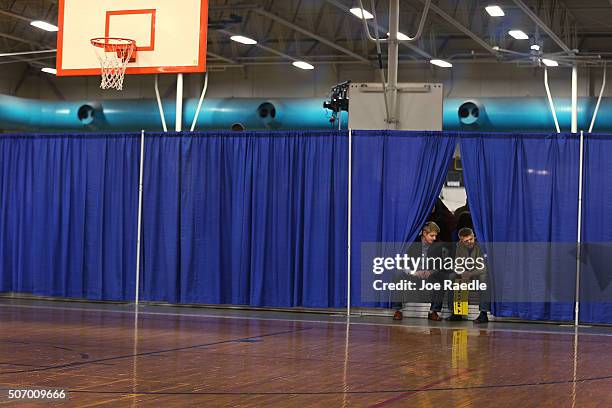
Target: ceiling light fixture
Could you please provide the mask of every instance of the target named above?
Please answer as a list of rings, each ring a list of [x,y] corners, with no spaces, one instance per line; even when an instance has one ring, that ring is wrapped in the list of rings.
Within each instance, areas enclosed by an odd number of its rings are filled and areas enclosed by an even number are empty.
[[[366,20],[373,19],[374,17],[371,13],[364,9],[362,14],[362,9],[358,7],[350,8],[350,12],[358,18],[361,19],[365,18]]]
[[[295,61],[291,64],[294,66],[301,69],[306,70],[310,70],[314,69],[314,66],[304,61]]]
[[[412,40],[408,36],[400,32],[398,32],[397,37],[398,40],[403,41],[407,41]],[[390,37],[390,33],[387,33],[387,36]]]
[[[452,66],[452,64],[446,61],[439,59],[434,59],[430,60],[431,65],[432,64],[443,68],[451,68]]]
[[[505,15],[504,11],[499,6],[495,5],[492,5],[485,7],[486,12],[491,16],[494,17],[501,17]]]
[[[46,31],[52,32],[56,32],[58,31],[58,27],[52,24],[43,21],[35,20],[30,23],[31,25]]]
[[[529,38],[529,36],[521,30],[510,30],[508,33],[509,35],[518,40],[525,40]]]
[[[231,40],[242,44],[249,45],[253,45],[257,44],[257,41],[247,37],[238,35],[234,35],[230,37]]]

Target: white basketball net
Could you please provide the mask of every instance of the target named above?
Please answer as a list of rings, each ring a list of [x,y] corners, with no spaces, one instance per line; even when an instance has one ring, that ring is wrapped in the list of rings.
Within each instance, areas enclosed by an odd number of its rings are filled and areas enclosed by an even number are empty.
[[[94,46],[95,52],[101,67],[101,80],[100,89],[108,89],[112,88],[118,90],[122,90],[124,77],[127,65],[131,58],[135,48],[135,41],[127,39],[113,38],[98,38],[90,40]]]

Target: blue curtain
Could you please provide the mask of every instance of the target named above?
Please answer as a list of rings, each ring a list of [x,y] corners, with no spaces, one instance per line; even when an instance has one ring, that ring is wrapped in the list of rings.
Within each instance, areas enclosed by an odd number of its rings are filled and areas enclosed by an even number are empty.
[[[139,135],[129,134],[97,135],[1,135],[0,143],[0,291],[97,300],[128,300],[134,298],[134,286],[139,150]]]
[[[347,132],[247,132],[243,133],[149,134],[146,143],[141,292],[144,300],[183,303],[238,304],[265,306],[344,307],[346,303],[347,157]],[[0,291],[99,300],[133,300],[134,284],[139,153],[139,134],[99,134],[95,135],[2,135],[0,144]],[[416,132],[355,131],[353,142],[352,304],[358,306],[384,306],[388,304],[360,301],[360,243],[365,242],[412,242],[428,215],[443,182],[454,149],[456,136],[460,136],[466,186],[479,240],[486,242],[576,243],[576,225],[579,145],[576,135],[467,134]],[[612,323],[612,294],[607,243],[612,242],[612,228],[608,215],[612,207],[611,167],[608,158],[612,150],[612,135],[589,135],[586,139],[583,229],[585,263],[581,284],[581,321]],[[572,320],[573,303],[555,301],[553,294],[573,291],[574,271],[551,262],[490,277],[501,292],[493,292],[494,314],[531,319]],[[542,288],[551,289],[547,301],[511,302],[503,294],[521,293],[541,300]]]
[[[351,290],[352,304],[356,306],[388,306],[390,302],[365,302],[361,300],[361,284],[360,245],[364,242],[409,242],[414,240],[431,211],[435,201],[439,194],[455,149],[456,138],[439,132],[373,131],[353,131],[352,176],[352,223],[351,246]]]
[[[582,266],[580,282],[580,321],[586,323],[612,323],[612,191],[612,162],[610,158],[612,153],[612,135],[598,135],[590,134],[585,136],[583,210],[582,239],[584,243],[582,247]]]
[[[504,273],[492,268],[490,275],[492,306],[494,315],[537,320],[573,320],[573,304],[570,293],[575,292],[575,265],[562,265],[558,264],[560,252],[566,252],[577,239],[577,205],[579,170],[579,141],[576,136],[551,134],[461,134],[460,144],[466,189],[478,239],[487,243],[563,243],[567,244],[542,246],[538,244],[533,244],[534,252],[530,252],[529,246],[520,247],[530,255],[527,262],[511,269],[503,268]],[[521,299],[526,301],[504,301],[504,299]],[[547,249],[547,253],[542,253],[542,248]]]
[[[143,300],[179,303],[238,304],[258,306],[342,307],[346,305],[347,181],[347,132],[268,132],[212,133],[205,134],[149,135],[146,142],[144,211],[143,218],[144,236],[142,278]]]

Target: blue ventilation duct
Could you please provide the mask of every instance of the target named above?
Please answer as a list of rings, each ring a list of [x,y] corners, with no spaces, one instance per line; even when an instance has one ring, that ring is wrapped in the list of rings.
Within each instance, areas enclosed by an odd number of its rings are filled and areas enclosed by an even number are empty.
[[[0,95],[0,128],[12,130],[45,131],[136,131],[143,129],[150,131],[161,131],[161,123],[156,100],[129,100],[123,99],[95,101],[40,101]],[[323,109],[323,99],[315,98],[211,98],[205,100],[196,126],[196,130],[229,129],[234,125],[240,125],[248,130],[281,129],[326,129],[337,127],[337,122],[331,122],[331,111]],[[514,131],[554,131],[554,124],[547,100],[543,98],[489,98],[467,99],[446,99],[444,106],[443,125],[445,130]],[[612,131],[612,98],[603,98],[594,131]],[[578,106],[579,129],[588,129],[596,103],[595,98],[581,98]],[[561,129],[569,132],[571,117],[571,104],[569,99],[555,99],[557,113]],[[187,99],[184,105],[183,126],[188,129],[193,119],[197,103],[197,99]],[[164,107],[169,130],[174,128],[175,106],[173,102],[165,102]],[[345,129],[347,121],[346,112],[340,118]]]
[[[136,131],[142,129],[153,131],[161,130],[162,126],[156,100],[135,100],[121,99],[92,102],[86,101],[40,101],[0,95],[0,128],[46,131],[74,130],[109,131]],[[213,99],[205,99],[196,128],[197,130],[214,129],[229,129],[237,123],[249,130],[264,129],[320,129],[333,127],[330,122],[331,112],[323,108],[323,100],[314,98],[287,98],[281,99],[235,98]],[[195,99],[187,99],[184,104],[184,112],[183,123],[185,128],[189,128],[193,119],[199,101]],[[168,129],[174,129],[175,113],[175,102],[164,102],[164,108]]]
[[[445,130],[509,131],[555,131],[554,121],[547,98],[525,97],[523,98],[491,98],[465,99],[449,99],[444,102],[443,125]],[[612,98],[602,98],[596,122],[593,130],[598,132],[607,131],[612,131]],[[596,104],[597,98],[580,98],[578,102],[578,129],[588,130]],[[554,101],[560,129],[569,132],[571,128],[571,98],[558,98]]]

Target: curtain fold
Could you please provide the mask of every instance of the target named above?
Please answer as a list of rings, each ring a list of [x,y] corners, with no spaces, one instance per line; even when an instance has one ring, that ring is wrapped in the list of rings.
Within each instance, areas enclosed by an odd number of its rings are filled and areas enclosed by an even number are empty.
[[[134,286],[139,153],[139,134],[98,135],[2,135],[0,142],[0,291],[95,300],[129,300],[134,298]]]
[[[144,300],[178,303],[231,304],[283,307],[342,307],[346,305],[347,157],[347,132],[259,132],[188,134],[169,136],[161,134],[149,135],[146,143],[144,217],[144,253],[142,289]]]
[[[582,254],[580,286],[580,323],[612,323],[612,182],[612,162],[610,158],[612,151],[612,134],[584,134],[585,141],[583,199],[582,236]]]
[[[365,302],[361,300],[361,243],[370,242],[410,242],[415,239],[431,211],[435,201],[439,194],[455,149],[456,141],[454,136],[439,132],[377,131],[353,131],[352,190],[351,278],[351,303],[356,306],[389,306],[389,301],[375,302]]]
[[[573,320],[573,300],[575,289],[575,265],[561,264],[560,260],[565,257],[577,239],[577,207],[579,168],[579,140],[576,135],[538,134],[465,134],[460,135],[461,155],[469,206],[472,214],[478,239],[487,244],[492,243],[498,253],[500,247],[495,243],[524,243],[519,246],[508,245],[503,248],[507,261],[515,257],[512,265],[494,265],[490,273],[492,311],[497,316],[516,317],[533,320]]]

